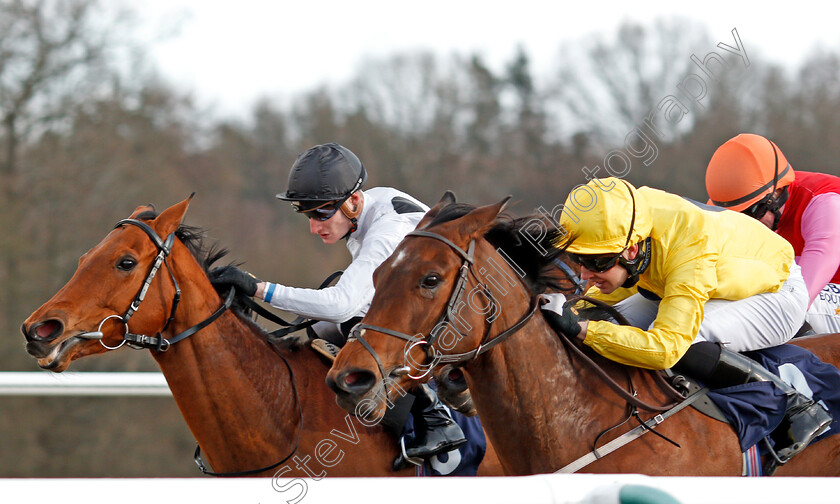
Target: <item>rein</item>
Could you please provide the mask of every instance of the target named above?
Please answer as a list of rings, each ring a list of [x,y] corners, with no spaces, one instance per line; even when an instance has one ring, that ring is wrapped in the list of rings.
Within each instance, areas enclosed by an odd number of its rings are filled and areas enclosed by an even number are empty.
[[[573,473],[649,432],[654,433],[678,447],[678,444],[653,429],[668,418],[705,396],[708,388],[698,390],[686,397],[672,387],[663,376],[661,372],[652,372],[655,380],[663,391],[672,396],[673,402],[664,406],[655,406],[639,399],[634,391],[630,393],[620,385],[598,364],[585,353],[566,335],[558,332],[561,342],[594,371],[602,381],[608,385],[613,391],[631,407],[632,415],[639,420],[640,425],[607,443],[600,448],[596,448],[558,470],[554,473]],[[630,325],[624,316],[613,307],[600,300],[583,295],[575,295],[567,302],[585,301],[606,310],[622,325]],[[635,409],[641,409],[657,413],[656,415],[643,422]],[[632,382],[628,372],[627,377],[632,389]],[[596,440],[611,428],[600,434]]]
[[[648,432],[658,433],[653,429],[664,421],[669,417],[689,406],[705,395],[709,388],[703,388],[689,395],[684,401],[669,408],[665,412],[656,415],[646,421],[640,422],[640,425],[633,429],[607,443],[599,449],[595,449],[558,470],[553,474],[566,473],[573,473],[636,439]],[[666,438],[669,442],[673,442]]]
[[[639,399],[635,393],[628,392],[610,377],[605,370],[587,355],[564,334],[558,333],[561,341],[568,348],[580,359],[585,363],[618,395],[629,404],[648,411],[657,412],[662,412],[667,411],[678,404],[683,401],[676,401],[670,404],[663,406],[655,406]]]
[[[448,324],[464,336],[465,334],[453,321],[461,307],[465,304],[461,299],[466,289],[467,278],[470,273],[478,282],[488,299],[493,299],[491,292],[485,283],[481,282],[472,270],[474,265],[475,239],[472,239],[466,251],[447,238],[439,234],[422,230],[417,230],[407,233],[406,237],[423,237],[435,239],[447,245],[463,259],[457,280],[443,313],[429,335],[424,335],[425,339],[387,328],[364,323],[359,323],[352,329],[348,340],[358,340],[374,359],[378,366],[387,392],[387,376],[383,365],[377,353],[365,338],[364,335],[367,329],[402,339],[411,343],[409,350],[415,346],[422,345],[433,363],[426,372],[419,376],[408,375],[414,379],[420,379],[428,375],[436,363],[457,363],[469,361],[498,345],[517,332],[527,323],[539,308],[538,297],[532,298],[528,312],[520,320],[488,342],[487,341],[492,329],[493,321],[490,321],[487,330],[478,347],[468,352],[444,355],[437,352],[433,345],[441,331],[435,332],[435,328]],[[429,355],[430,350],[433,355]]]
[[[239,301],[256,314],[283,327],[274,331],[269,334],[270,338],[278,339],[302,329],[308,328],[319,321],[315,319],[307,319],[298,315],[292,322],[289,322],[255,302],[252,298],[245,296],[240,296]],[[318,289],[322,289],[328,286],[343,274],[343,271],[336,271],[328,276],[319,286]]]
[[[673,402],[663,407],[650,405],[638,399],[635,394],[626,390],[605,372],[603,368],[581,350],[579,346],[566,336],[558,333],[562,342],[574,352],[579,358],[593,369],[599,377],[623,399],[630,404],[647,411],[665,411],[683,401],[685,396],[674,388],[664,377],[662,372],[653,372],[652,376],[662,390],[672,398]],[[621,325],[630,325],[629,321],[614,307],[599,299],[583,295],[570,296],[567,302],[572,304],[582,301],[589,303],[604,310]],[[631,379],[628,374],[628,382]],[[624,367],[625,373],[628,368]]]

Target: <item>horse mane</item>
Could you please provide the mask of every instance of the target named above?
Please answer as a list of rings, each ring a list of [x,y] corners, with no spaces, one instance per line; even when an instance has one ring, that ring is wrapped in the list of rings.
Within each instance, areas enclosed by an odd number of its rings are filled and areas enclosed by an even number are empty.
[[[229,249],[221,246],[216,242],[209,243],[205,228],[181,224],[175,232],[175,236],[181,241],[201,266],[207,275],[214,264],[229,254]],[[251,310],[241,304],[236,296],[230,308],[245,321],[249,323],[262,334],[267,334],[266,330],[254,323],[250,316]],[[150,209],[135,216],[139,220],[150,221],[158,217],[158,212]],[[241,263],[230,263],[238,267]],[[222,297],[225,293],[219,293]]]
[[[540,222],[550,229],[554,227],[542,215],[534,214],[516,218],[507,213],[501,212],[492,226],[483,237],[496,248],[501,250],[508,256],[504,259],[514,264],[525,273],[523,280],[533,295],[542,293],[549,289],[558,290],[562,288],[561,282],[566,279],[565,274],[560,271],[555,262],[563,253],[552,245],[553,233],[539,233],[535,222]],[[454,203],[442,208],[439,212],[428,224],[428,228],[460,218],[476,208],[476,206],[464,203]]]
[[[229,254],[229,249],[219,246],[218,242],[207,243],[206,231],[200,227],[181,224],[175,232],[175,236],[183,243],[202,267],[207,274],[212,265]],[[146,221],[150,221],[156,218],[160,214],[153,210],[147,210],[137,215],[135,219]]]

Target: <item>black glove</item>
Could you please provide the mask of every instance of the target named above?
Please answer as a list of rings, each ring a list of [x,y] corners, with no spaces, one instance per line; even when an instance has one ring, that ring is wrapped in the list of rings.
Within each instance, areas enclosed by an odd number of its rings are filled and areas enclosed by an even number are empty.
[[[579,323],[580,318],[575,309],[568,305],[563,307],[562,315],[548,308],[543,308],[542,313],[544,317],[549,323],[554,330],[563,334],[570,338],[575,338],[581,331],[581,327]]]
[[[217,288],[222,287],[231,286],[235,287],[237,291],[252,297],[256,294],[258,279],[251,274],[231,265],[212,269],[208,275],[213,286]]]

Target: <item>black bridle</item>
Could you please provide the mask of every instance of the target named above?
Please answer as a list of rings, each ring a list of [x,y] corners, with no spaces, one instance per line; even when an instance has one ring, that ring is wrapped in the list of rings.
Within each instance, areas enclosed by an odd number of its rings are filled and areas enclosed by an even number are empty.
[[[231,306],[236,291],[232,286],[224,303],[206,319],[171,338],[167,339],[162,336],[174,319],[181,296],[180,287],[167,260],[175,239],[175,233],[170,233],[164,241],[153,228],[144,222],[136,219],[123,219],[116,224],[114,229],[127,225],[136,226],[145,232],[158,249],[158,253],[138,293],[123,316],[111,315],[102,320],[97,331],[83,335],[88,339],[99,338],[100,342],[106,349],[113,350],[125,344],[136,349],[148,348],[164,353],[174,344],[191,336],[215,321]],[[131,333],[128,329],[129,319],[136,313],[145,297],[152,282],[162,265],[165,265],[175,289],[169,316],[163,327],[154,337]],[[193,459],[203,474],[212,476],[227,477],[248,476],[261,473],[275,468],[286,462],[297,450],[303,425],[302,407],[294,380],[294,374],[290,365],[283,355],[278,352],[289,371],[295,398],[299,412],[300,424],[294,446],[289,454],[276,463],[260,468],[241,471],[220,473],[208,471],[202,459],[200,447],[197,443]],[[102,343],[102,324],[110,318],[119,318],[125,326],[124,340],[114,347],[110,347]]]
[[[232,288],[222,306],[213,313],[210,317],[169,339],[162,336],[174,319],[181,297],[180,287],[167,260],[174,242],[175,234],[171,232],[165,239],[161,238],[153,228],[144,222],[136,219],[123,219],[116,224],[114,229],[127,225],[135,226],[141,229],[151,240],[156,246],[158,253],[138,293],[126,311],[124,315],[111,315],[102,320],[96,332],[86,333],[82,336],[89,339],[98,338],[101,345],[109,350],[114,350],[125,344],[136,349],[148,348],[161,352],[165,352],[174,344],[194,334],[211,324],[217,319],[230,307],[236,291]],[[168,319],[161,330],[154,336],[130,333],[128,326],[129,321],[139,308],[145,297],[152,282],[162,265],[165,265],[175,289]],[[109,347],[102,342],[103,335],[101,331],[104,322],[112,318],[117,318],[123,322],[125,329],[122,340],[117,346]]]
[[[405,354],[416,346],[422,346],[427,356],[433,363],[425,373],[417,377],[409,375],[411,378],[418,379],[425,377],[437,363],[460,363],[469,361],[486,352],[502,342],[522,328],[536,312],[539,306],[538,298],[533,296],[528,312],[518,321],[489,341],[488,340],[495,319],[489,321],[487,329],[478,347],[471,351],[455,354],[441,354],[432,346],[443,331],[431,331],[430,334],[413,336],[399,331],[360,322],[352,329],[348,340],[358,340],[371,355],[378,365],[386,392],[388,388],[388,376],[377,353],[364,337],[365,331],[370,330],[399,338],[411,343]],[[474,265],[475,239],[470,241],[466,251],[447,238],[439,234],[422,230],[416,230],[407,234],[406,237],[422,237],[435,239],[444,243],[462,258],[462,262],[457,280],[446,306],[435,328],[443,327],[447,324],[457,330],[463,337],[467,335],[454,323],[457,313],[464,303],[461,298],[466,290],[467,277],[471,274],[476,280],[490,300],[494,299],[487,285],[479,279],[472,269]],[[403,365],[402,370],[408,369]]]

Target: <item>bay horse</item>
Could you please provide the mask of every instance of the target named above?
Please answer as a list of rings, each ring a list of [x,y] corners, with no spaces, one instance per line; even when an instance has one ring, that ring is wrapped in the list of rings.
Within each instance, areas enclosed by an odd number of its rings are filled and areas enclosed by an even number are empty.
[[[427,379],[431,366],[444,364],[462,367],[474,404],[507,474],[518,475],[555,472],[593,451],[634,428],[626,400],[609,387],[549,326],[537,306],[537,295],[544,287],[542,270],[553,258],[550,251],[529,245],[517,230],[517,222],[500,215],[507,201],[476,208],[458,204],[448,192],[374,273],[375,293],[370,309],[327,374],[328,385],[337,393],[337,404],[361,416],[374,417],[380,415],[386,399],[416,379]],[[584,472],[714,476],[742,474],[742,456],[737,436],[729,425],[706,416],[692,408],[685,408],[655,427],[655,435],[649,433],[580,469]],[[819,441],[778,469],[777,475],[840,475],[840,435]],[[670,401],[650,371],[617,365],[584,347],[582,352],[618,378],[625,373],[639,398],[650,404],[664,404]],[[824,361],[836,365],[840,358],[837,344],[827,337],[800,343],[814,351]],[[638,422],[653,419],[657,413],[639,410]]]
[[[237,310],[223,310],[230,300],[222,301],[207,277],[207,267],[224,254],[202,244],[200,229],[181,224],[192,196],[158,214],[149,206],[140,206],[80,259],[75,275],[48,301],[38,309],[21,325],[28,353],[37,359],[39,367],[56,372],[65,371],[73,360],[105,352],[126,344],[147,347],[162,371],[183,416],[214,472],[281,477],[364,476],[412,476],[412,468],[394,472],[391,465],[398,452],[395,438],[381,427],[366,427],[337,407],[324,379],[328,368],[314,352],[279,350],[271,345],[262,329]],[[497,475],[502,473],[490,443],[479,475]]]

